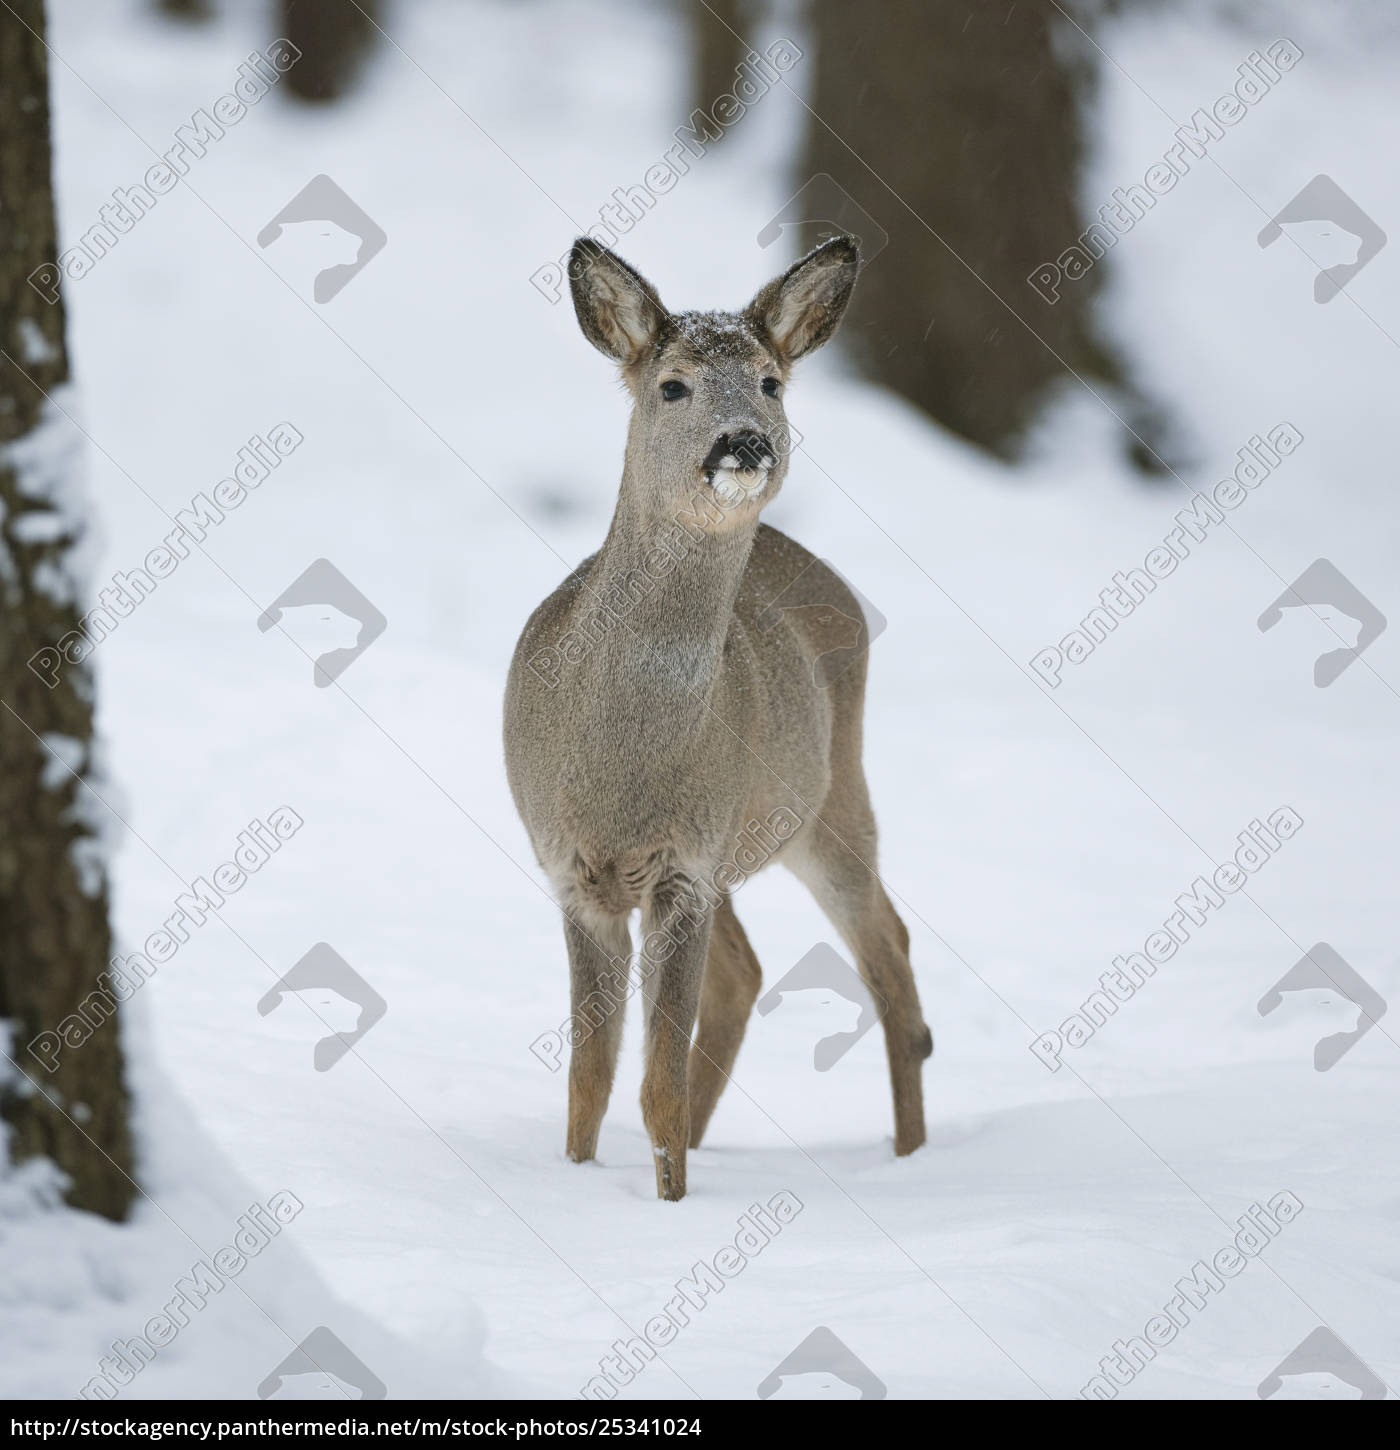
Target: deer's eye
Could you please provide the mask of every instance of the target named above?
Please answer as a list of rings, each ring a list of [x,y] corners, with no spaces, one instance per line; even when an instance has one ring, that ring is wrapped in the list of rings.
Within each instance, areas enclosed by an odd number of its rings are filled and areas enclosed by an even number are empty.
[[[776,397],[780,389],[780,380],[776,377],[770,377],[763,378],[761,385],[761,390],[767,395],[771,397]]]
[[[690,395],[690,388],[680,381],[670,380],[661,384],[661,395],[667,401],[675,401]]]

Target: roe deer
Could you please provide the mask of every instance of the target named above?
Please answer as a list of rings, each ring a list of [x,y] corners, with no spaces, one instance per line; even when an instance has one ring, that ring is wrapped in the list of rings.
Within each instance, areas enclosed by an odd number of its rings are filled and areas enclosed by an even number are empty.
[[[786,475],[789,449],[782,393],[793,363],[834,334],[857,275],[855,240],[836,236],[796,263],[739,313],[669,313],[647,280],[590,238],[576,241],[569,270],[577,318],[587,340],[620,365],[633,402],[619,496],[607,538],[529,618],[514,655],[505,698],[505,755],[512,792],[536,854],[562,904],[573,1001],[566,1153],[577,1162],[592,1159],[614,1078],[631,953],[629,914],[639,907],[646,1064],[640,1101],[662,1199],[685,1196],[687,1146],[697,1147],[731,1069],[760,988],[760,969],[728,896],[747,871],[740,856],[779,858],[807,885],[847,945],[882,1011],[894,1103],[896,1154],[909,1154],[925,1141],[920,1065],[933,1052],[908,957],[909,936],[876,875],[876,829],[861,763],[865,652],[829,681],[817,663],[867,629],[861,605],[841,579],[799,545],[758,520]]]

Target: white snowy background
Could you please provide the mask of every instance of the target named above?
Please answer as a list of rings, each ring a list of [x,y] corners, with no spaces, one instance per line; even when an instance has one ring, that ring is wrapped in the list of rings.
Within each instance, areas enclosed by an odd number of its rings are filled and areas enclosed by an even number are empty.
[[[658,1204],[640,1115],[637,1011],[595,1164],[564,1161],[565,1081],[529,1051],[569,1011],[563,937],[506,789],[499,739],[503,675],[525,615],[604,536],[619,473],[627,406],[610,368],[527,280],[661,156],[689,112],[679,17],[640,0],[413,0],[349,102],[312,114],[268,96],[67,295],[98,555],[93,583],[140,565],[192,498],[229,474],[244,441],[289,421],[306,441],[97,651],[120,945],[139,949],[188,882],[229,858],[245,825],[286,804],[306,825],[140,993],[125,1014],[145,1192],[129,1227],[32,1209],[23,1176],[6,1181],[3,1391],[76,1396],[114,1340],[135,1335],[252,1203],[289,1189],[306,1207],[244,1276],[212,1301],[123,1394],[244,1396],[315,1325],[329,1326],[399,1395],[572,1396],[739,1228],[743,1211],[785,1189],[805,1208],[619,1396],[671,1400],[746,1397],[812,1329],[827,1325],[897,1397],[1075,1398],[1117,1340],[1140,1334],[1195,1265],[1233,1240],[1241,1213],[1287,1190],[1305,1210],[1121,1391],[1125,1398],[1243,1398],[1320,1324],[1399,1387],[1400,1174],[1394,1013],[1326,1074],[1313,1069],[1313,1043],[1347,1023],[1344,1004],[1295,1000],[1264,1020],[1256,1002],[1314,942],[1327,941],[1384,997],[1400,998],[1395,908],[1400,629],[1391,629],[1329,689],[1314,687],[1312,659],[1336,642],[1299,610],[1266,635],[1256,617],[1314,558],[1328,557],[1393,621],[1399,620],[1394,404],[1400,375],[1400,246],[1386,249],[1325,307],[1304,254],[1256,233],[1315,174],[1328,173],[1393,237],[1400,229],[1395,29],[1372,7],[1247,6],[1229,24],[1192,5],[1108,22],[1086,200],[1090,212],[1161,159],[1179,122],[1232,87],[1244,56],[1287,33],[1305,56],[1112,251],[1105,304],[1128,355],[1189,429],[1196,464],[1152,488],[1127,471],[1105,403],[1070,385],[1024,467],[994,466],[825,353],[800,370],[788,406],[806,440],[772,520],[840,567],[889,621],[872,648],[866,751],[888,885],[911,931],[913,963],[938,1050],[925,1072],[929,1146],[896,1162],[882,1040],[873,1032],[829,1073],[812,1069],[816,1006],[756,1016],[681,1204]],[[211,27],[171,27],[136,0],[52,0],[60,230],[71,245],[271,37],[268,6],[227,3]],[[673,307],[741,304],[791,256],[754,238],[791,192],[807,75],[801,64],[619,244]],[[1165,535],[1192,492],[1232,472],[1240,445],[1286,420],[1305,442],[1054,692],[1027,668]],[[1051,1074],[1028,1044],[1076,1011],[1118,954],[1140,950],[1196,877],[1231,856],[1246,824],[1286,804],[1306,823],[1098,1033]],[[388,247],[325,306],[257,232],[317,172],[329,175],[388,232]],[[387,631],[327,690],[293,638],[256,628],[259,612],[315,558],[328,557],[389,619]],[[312,1070],[321,1023],[295,998],[264,1018],[257,1000],[316,941],[330,942],[388,1002],[388,1014],[336,1068]],[[746,886],[737,904],[770,984],[831,929],[793,879],[774,871]],[[805,36],[795,11],[753,37]]]

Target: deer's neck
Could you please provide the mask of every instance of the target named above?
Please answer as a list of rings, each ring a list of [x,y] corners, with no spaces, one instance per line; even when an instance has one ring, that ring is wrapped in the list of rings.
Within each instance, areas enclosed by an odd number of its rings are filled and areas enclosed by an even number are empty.
[[[700,711],[706,707],[720,669],[736,596],[752,547],[758,521],[725,520],[718,529],[682,519],[647,517],[636,507],[625,484],[606,541],[595,562],[591,583],[596,593],[584,607],[598,610],[600,595],[614,621],[603,636],[603,661],[609,689],[687,699]]]

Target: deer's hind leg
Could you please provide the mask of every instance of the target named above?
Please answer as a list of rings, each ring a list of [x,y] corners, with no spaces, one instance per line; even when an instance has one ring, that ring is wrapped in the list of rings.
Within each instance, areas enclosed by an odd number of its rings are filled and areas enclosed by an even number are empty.
[[[910,962],[908,932],[875,873],[876,828],[861,774],[849,779],[837,800],[828,802],[799,851],[786,862],[807,887],[855,957],[858,970],[881,1012],[893,1097],[896,1155],[905,1155],[919,1148],[926,1140],[922,1090],[922,1064],[933,1052],[932,1034],[924,1021]]]
[[[761,990],[761,969],[727,895],[716,909],[710,936],[699,1008],[697,1036],[689,1054],[688,1075],[690,1115],[689,1147],[697,1148],[727,1082],[744,1035],[751,1010]]]
[[[569,1071],[569,1101],[566,1151],[569,1158],[580,1163],[594,1157],[601,1124],[610,1098],[622,1035],[631,946],[626,916],[590,916],[585,922],[565,914],[564,925],[570,966],[572,1023],[574,1034]]]

